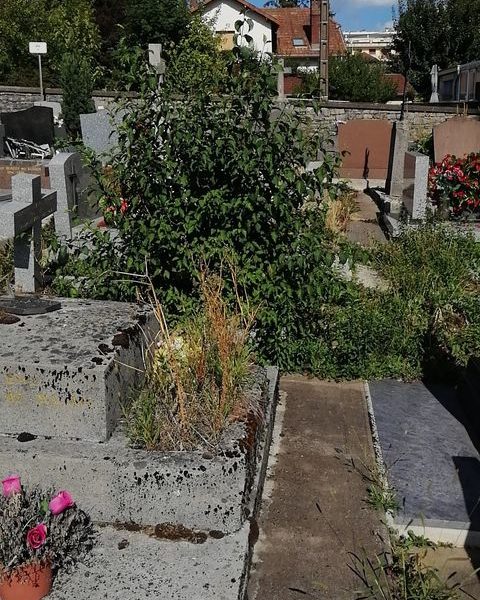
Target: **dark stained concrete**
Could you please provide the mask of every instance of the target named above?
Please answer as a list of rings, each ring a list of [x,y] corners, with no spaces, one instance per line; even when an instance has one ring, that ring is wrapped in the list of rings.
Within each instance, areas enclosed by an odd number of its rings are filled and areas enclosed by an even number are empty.
[[[282,378],[281,389],[283,396],[278,418],[284,414],[281,432],[271,466],[270,481],[266,487],[266,497],[260,515],[260,536],[256,546],[249,588],[249,600],[293,600],[301,598],[339,600],[353,600],[362,586],[349,567],[351,552],[372,558],[382,549],[379,537],[385,535],[379,515],[366,505],[366,485],[359,471],[362,463],[372,465],[374,460],[363,383],[336,384],[300,377]]]

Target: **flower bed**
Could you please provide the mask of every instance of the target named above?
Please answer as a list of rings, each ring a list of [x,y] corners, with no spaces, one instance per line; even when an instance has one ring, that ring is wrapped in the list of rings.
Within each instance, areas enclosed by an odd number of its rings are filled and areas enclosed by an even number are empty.
[[[480,212],[480,153],[470,153],[462,158],[458,158],[452,155],[447,155],[440,163],[436,163],[429,169],[429,195],[433,203],[448,210],[449,214],[454,218],[469,219],[473,218],[478,219]]]

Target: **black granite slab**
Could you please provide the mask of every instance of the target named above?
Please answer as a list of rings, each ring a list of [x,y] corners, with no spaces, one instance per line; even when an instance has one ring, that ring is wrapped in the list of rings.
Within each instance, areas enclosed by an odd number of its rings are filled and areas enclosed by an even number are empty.
[[[379,440],[390,483],[396,491],[401,508],[395,520],[404,524],[410,521],[432,526],[445,526],[445,521],[452,527],[466,528],[480,532],[480,446],[474,429],[462,409],[455,388],[446,386],[426,386],[423,382],[406,383],[390,380],[369,383]]]

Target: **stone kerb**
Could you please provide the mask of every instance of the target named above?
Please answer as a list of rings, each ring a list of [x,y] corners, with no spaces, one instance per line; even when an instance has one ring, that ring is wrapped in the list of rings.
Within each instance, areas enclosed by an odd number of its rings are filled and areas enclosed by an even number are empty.
[[[261,400],[264,408],[264,422],[258,427],[237,423],[226,431],[218,455],[203,451],[183,452],[153,452],[129,448],[120,427],[110,440],[102,444],[71,441],[50,440],[43,437],[21,442],[9,436],[0,436],[0,472],[21,472],[26,483],[47,485],[70,490],[80,505],[86,509],[97,522],[135,523],[139,525],[155,525],[161,523],[179,523],[188,528],[219,532],[219,536],[237,531],[258,508],[258,502],[264,482],[278,394],[278,370],[274,368],[257,369],[249,394]]]

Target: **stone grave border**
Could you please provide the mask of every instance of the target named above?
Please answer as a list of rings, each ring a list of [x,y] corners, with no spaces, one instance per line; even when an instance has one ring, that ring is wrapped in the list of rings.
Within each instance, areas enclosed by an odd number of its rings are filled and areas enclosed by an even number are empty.
[[[184,452],[155,452],[129,447],[121,425],[107,442],[101,443],[32,436],[29,441],[19,441],[21,437],[0,435],[0,472],[19,472],[28,485],[54,486],[59,489],[69,489],[82,507],[99,523],[133,523],[144,526],[170,522],[190,528],[229,534],[239,530],[258,509],[265,477],[278,397],[279,370],[274,367],[256,370],[255,381],[247,393],[261,400],[264,408],[264,425],[255,429],[241,423],[234,424],[225,432],[221,451],[217,456],[204,451]]]

